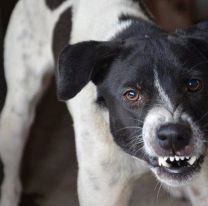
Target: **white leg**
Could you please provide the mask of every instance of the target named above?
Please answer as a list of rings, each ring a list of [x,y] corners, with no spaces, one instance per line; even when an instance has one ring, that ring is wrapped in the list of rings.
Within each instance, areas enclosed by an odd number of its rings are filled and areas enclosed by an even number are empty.
[[[130,165],[129,162],[125,162],[124,158],[120,159],[121,158],[116,158],[110,162],[112,160],[107,160],[107,162],[102,162],[93,158],[88,158],[88,164],[79,161],[78,186],[78,192],[80,204],[82,206],[98,206],[96,205],[105,206],[127,206],[131,195],[136,178],[133,174],[133,171],[130,171],[131,169],[125,167],[131,167],[131,163]]]
[[[6,79],[8,86],[8,91],[6,101],[0,119],[0,157],[4,166],[4,180],[1,190],[2,194],[0,202],[0,206],[17,206],[21,190],[21,186],[19,178],[19,168],[21,160],[23,148],[28,135],[29,129],[33,121],[36,105],[44,89],[48,84],[50,78],[53,72],[52,68],[53,62],[51,51],[50,33],[44,33],[45,31],[34,27],[39,25],[35,22],[31,22],[31,16],[27,9],[26,1],[20,1],[17,6],[12,16],[6,37],[5,48],[5,69]],[[39,33],[37,32],[43,32],[44,35]],[[38,18],[37,13],[35,19]],[[35,10],[35,7],[30,8]],[[45,39],[42,37],[45,35]]]
[[[2,206],[16,206],[19,199],[20,191],[21,191],[19,179],[19,166],[21,161],[22,153],[28,135],[29,129],[33,121],[34,117],[35,108],[40,96],[41,92],[43,88],[41,83],[42,77],[40,77],[40,81],[36,81],[38,80],[33,78],[35,86],[34,90],[26,89],[30,87],[26,83],[25,88],[19,88],[17,92],[15,89],[8,90],[8,93],[5,106],[2,113],[0,121],[0,153],[1,159],[3,163],[4,169],[4,179],[3,184],[1,190],[2,194],[0,204]],[[30,93],[30,96],[26,96],[25,97],[26,93]]]
[[[147,165],[140,160],[134,159],[119,148],[115,143],[109,130],[108,114],[101,109],[100,109],[95,105],[96,91],[95,87],[91,84],[89,84],[73,99],[68,103],[68,107],[73,117],[74,123],[76,142],[76,147],[79,167],[78,180],[78,192],[80,204],[82,206],[127,206],[130,195],[132,191],[133,182],[148,170]]]

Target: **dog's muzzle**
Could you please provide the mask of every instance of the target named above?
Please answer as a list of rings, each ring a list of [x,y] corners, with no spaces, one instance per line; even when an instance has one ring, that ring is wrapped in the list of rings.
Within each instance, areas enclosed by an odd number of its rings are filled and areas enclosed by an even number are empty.
[[[153,115],[147,117],[146,121],[143,127],[143,135],[145,146],[145,151],[148,155],[149,159],[149,163],[152,167],[152,169],[158,178],[163,182],[169,185],[173,186],[177,186],[183,184],[188,181],[192,178],[194,174],[200,171],[201,163],[203,162],[205,151],[206,150],[203,141],[203,136],[198,126],[194,124],[194,123],[188,115],[181,115],[180,118],[175,119],[167,112],[163,110],[163,112],[157,112],[153,111]]]

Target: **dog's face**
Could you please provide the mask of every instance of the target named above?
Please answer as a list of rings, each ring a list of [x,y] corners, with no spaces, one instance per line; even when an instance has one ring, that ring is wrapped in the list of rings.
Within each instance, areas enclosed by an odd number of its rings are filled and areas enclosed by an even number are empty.
[[[197,48],[199,45],[194,44],[192,40],[181,40],[180,37],[165,37],[153,40],[154,44],[148,40],[142,43],[145,45],[143,50],[137,49],[142,42],[136,42],[131,49],[128,47],[120,52],[120,57],[115,60],[112,64],[102,83],[98,87],[98,93],[103,103],[105,104],[109,111],[111,131],[116,143],[122,147],[125,151],[134,156],[146,159],[152,167],[159,179],[170,185],[177,185],[183,183],[192,177],[192,175],[200,170],[200,166],[206,151],[206,146],[208,139],[206,141],[206,126],[208,118],[208,59]]]
[[[98,104],[104,105],[103,110],[107,110],[109,113],[111,131],[115,141],[123,150],[133,156],[144,160],[150,165],[152,170],[161,181],[172,186],[177,186],[182,185],[190,181],[194,175],[199,172],[206,152],[208,140],[207,133],[208,123],[208,39],[205,34],[208,30],[207,22],[182,34],[165,35],[155,34],[149,37],[143,38],[130,38],[120,41],[107,42],[103,43],[97,42],[88,42],[66,47],[61,54],[59,62],[58,85],[58,93],[60,98],[66,100],[76,95],[90,79],[97,85],[98,97]],[[80,69],[81,75],[78,74],[76,69]]]

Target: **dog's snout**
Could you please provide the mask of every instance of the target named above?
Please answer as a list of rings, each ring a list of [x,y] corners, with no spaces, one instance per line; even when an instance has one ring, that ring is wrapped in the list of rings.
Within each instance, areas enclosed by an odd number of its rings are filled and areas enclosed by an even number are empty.
[[[171,123],[173,124],[162,125],[158,131],[157,135],[159,143],[159,144],[163,149],[168,150],[179,151],[185,148],[190,142],[190,141],[192,134],[191,128],[186,124],[175,124]]]

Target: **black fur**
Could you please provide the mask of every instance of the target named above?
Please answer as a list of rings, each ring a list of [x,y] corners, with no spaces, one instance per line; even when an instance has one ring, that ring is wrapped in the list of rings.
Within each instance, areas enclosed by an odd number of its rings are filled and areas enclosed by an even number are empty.
[[[45,0],[46,4],[50,10],[54,10],[58,7],[65,1],[67,0]]]
[[[55,28],[53,34],[53,42],[52,47],[54,59],[57,64],[58,56],[65,45],[70,41],[70,37],[72,25],[72,20],[71,22],[72,16],[72,9],[71,7],[67,9],[63,12],[55,26]]]
[[[69,45],[64,48],[60,55],[59,60],[59,67],[57,72],[58,96],[59,100],[65,100],[69,99],[73,97],[91,80],[97,84],[104,74],[104,68],[109,65],[113,57],[117,55],[121,45],[118,43],[110,42],[112,43],[104,42],[88,41],[90,42],[84,42],[73,45]],[[80,73],[82,75],[76,75]]]
[[[57,76],[58,88],[58,95],[60,99],[65,100],[73,97],[91,80],[96,83],[99,96],[98,103],[102,103],[108,108],[110,116],[110,126],[115,142],[123,148],[127,152],[138,157],[145,158],[140,153],[142,144],[131,144],[132,137],[142,134],[136,129],[120,129],[127,127],[138,126],[142,127],[142,123],[148,110],[154,106],[162,103],[157,90],[154,85],[154,70],[157,71],[161,85],[170,98],[175,107],[179,105],[192,117],[194,121],[198,121],[208,110],[208,41],[207,37],[208,27],[208,22],[203,23],[186,30],[178,30],[172,34],[166,32],[157,27],[153,23],[149,23],[139,19],[135,19],[132,26],[119,34],[116,38],[108,42],[86,42],[66,47],[61,54],[59,62],[59,71]],[[123,94],[127,88],[132,88],[137,89],[139,86],[141,98],[140,101],[134,104],[125,100]],[[201,79],[204,83],[204,88],[198,92],[194,93],[188,93],[186,89],[188,79]],[[200,125],[204,125],[207,122],[208,118],[204,118]],[[107,61],[107,66],[100,70]],[[106,54],[108,58],[102,61]],[[96,80],[99,74],[99,81]],[[153,161],[153,158],[146,161]]]

